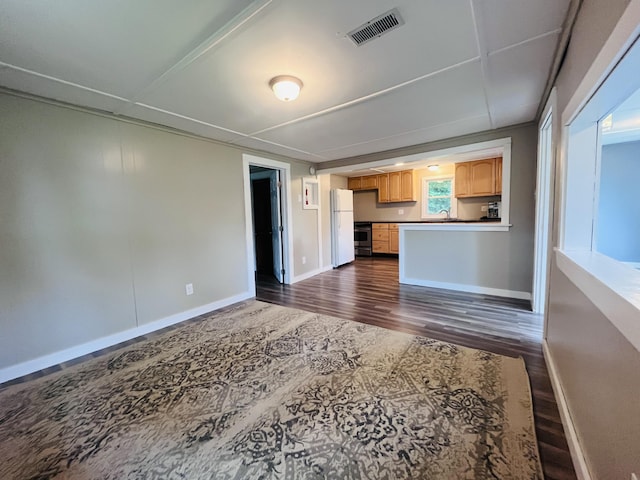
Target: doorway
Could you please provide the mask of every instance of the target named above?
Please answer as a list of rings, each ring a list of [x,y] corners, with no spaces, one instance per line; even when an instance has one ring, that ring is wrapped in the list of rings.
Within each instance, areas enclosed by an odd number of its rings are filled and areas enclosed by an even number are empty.
[[[254,247],[255,261],[255,272],[257,276],[275,278],[280,284],[284,281],[282,224],[281,191],[280,171],[260,166],[250,165],[252,209]]]
[[[256,275],[258,271],[263,272],[281,283],[287,284],[291,283],[293,262],[291,257],[293,249],[293,243],[291,227],[292,210],[291,201],[291,181],[290,164],[243,153],[243,177],[244,189],[247,274],[248,291],[255,292],[256,286]]]

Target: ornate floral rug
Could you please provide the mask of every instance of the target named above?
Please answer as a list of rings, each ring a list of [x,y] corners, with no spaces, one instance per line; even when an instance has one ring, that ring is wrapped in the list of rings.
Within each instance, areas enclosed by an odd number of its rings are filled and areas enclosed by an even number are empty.
[[[529,386],[524,361],[335,318],[253,301],[249,301],[118,351],[32,381],[0,389],[0,479],[307,479],[542,479],[534,430]]]

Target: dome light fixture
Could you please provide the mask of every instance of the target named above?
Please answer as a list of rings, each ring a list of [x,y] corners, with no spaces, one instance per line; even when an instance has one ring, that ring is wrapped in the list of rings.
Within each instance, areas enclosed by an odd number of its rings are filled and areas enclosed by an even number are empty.
[[[269,84],[277,98],[283,101],[287,102],[295,100],[298,96],[303,85],[301,80],[292,76],[282,75],[274,77],[270,80]]]
[[[437,171],[439,169],[439,165],[437,164],[430,164],[432,165],[428,165],[427,168],[430,171]]]

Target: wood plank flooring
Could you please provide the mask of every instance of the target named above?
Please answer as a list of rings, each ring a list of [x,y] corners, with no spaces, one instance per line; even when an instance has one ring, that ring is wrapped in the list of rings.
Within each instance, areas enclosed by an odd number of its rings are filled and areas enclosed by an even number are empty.
[[[281,285],[269,277],[258,277],[256,297],[259,300],[326,314],[471,347],[511,356],[520,356],[524,358],[531,381],[537,437],[545,478],[549,480],[576,479],[542,352],[542,316],[531,313],[528,302],[489,296],[402,285],[398,281],[398,259],[377,257],[369,258],[358,257],[354,263],[316,276],[293,285]]]

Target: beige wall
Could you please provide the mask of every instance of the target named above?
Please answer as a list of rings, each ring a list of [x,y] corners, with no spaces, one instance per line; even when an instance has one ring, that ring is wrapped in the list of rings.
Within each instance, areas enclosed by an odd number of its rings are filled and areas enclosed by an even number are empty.
[[[555,265],[551,274],[552,299],[549,312],[550,318],[547,330],[547,342],[558,370],[573,421],[594,480],[599,479],[629,479],[631,472],[640,472],[640,354],[619,331]]]
[[[72,347],[209,304],[252,293],[248,291],[242,160],[243,151],[237,148],[106,117],[0,93],[0,333],[0,369]],[[291,161],[294,277],[318,269],[318,211],[302,209],[298,198],[302,190],[300,177],[308,173],[308,163]],[[185,284],[193,282],[195,295],[185,296]]]
[[[581,446],[594,479],[629,479],[631,472],[640,473],[640,399],[640,354],[619,332],[588,298],[565,276],[558,269],[553,258],[550,280],[549,312],[546,333],[547,341]],[[568,52],[556,83],[558,98],[558,113],[562,113],[585,74],[628,4],[629,0],[613,0],[605,2],[597,0],[584,0],[577,17]],[[563,186],[557,182],[556,199]],[[559,152],[562,142],[558,141],[555,149]],[[558,219],[559,206],[556,201],[555,210]]]

